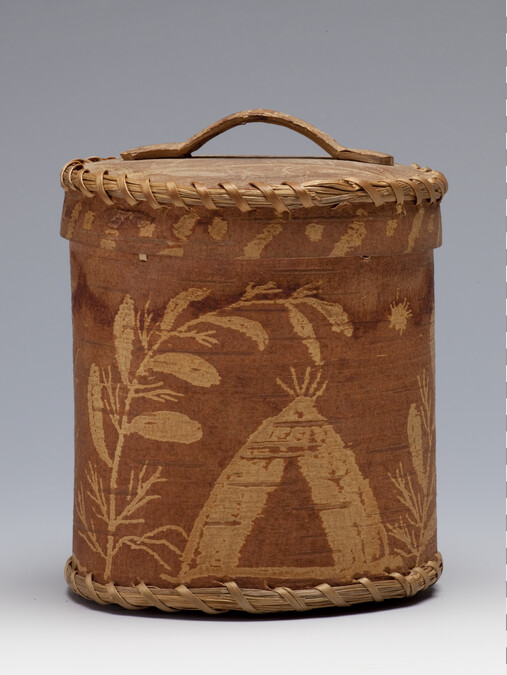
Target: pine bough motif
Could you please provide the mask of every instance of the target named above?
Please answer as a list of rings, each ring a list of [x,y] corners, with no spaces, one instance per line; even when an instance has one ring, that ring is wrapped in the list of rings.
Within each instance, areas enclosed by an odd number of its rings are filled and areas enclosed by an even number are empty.
[[[406,509],[406,515],[400,518],[397,524],[388,526],[388,530],[401,546],[395,550],[404,557],[415,557],[415,565],[421,564],[426,546],[436,534],[436,477],[434,466],[433,446],[435,437],[435,421],[432,409],[430,379],[425,369],[418,381],[421,401],[419,407],[414,402],[410,407],[407,423],[410,456],[414,472],[406,472],[401,461],[394,475],[390,474],[390,478],[398,493],[398,499]]]

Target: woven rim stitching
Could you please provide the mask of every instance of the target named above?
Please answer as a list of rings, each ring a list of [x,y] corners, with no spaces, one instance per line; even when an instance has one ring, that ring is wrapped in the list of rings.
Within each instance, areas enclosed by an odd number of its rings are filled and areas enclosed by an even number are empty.
[[[101,584],[93,580],[93,575],[89,572],[85,575],[79,572],[77,563],[73,557],[68,559],[65,569],[65,577],[70,587],[75,593],[101,604],[117,604],[128,609],[140,609],[155,607],[165,612],[172,612],[188,609],[195,609],[211,614],[232,610],[242,610],[253,614],[277,611],[300,611],[333,606],[343,608],[362,602],[381,602],[388,599],[410,597],[434,584],[440,576],[443,568],[442,557],[438,552],[433,559],[412,569],[407,576],[394,571],[381,579],[372,580],[363,576],[350,584],[332,587],[326,582],[307,589],[294,589],[279,586],[265,590],[242,588],[232,581],[222,583],[218,588],[190,588],[184,584],[171,588],[148,587],[142,580],[136,586],[126,587],[112,583]]]
[[[164,184],[153,181],[149,178],[136,179],[125,174],[111,177],[106,169],[93,174],[86,166],[87,162],[102,161],[97,157],[71,160],[63,168],[60,175],[61,186],[66,190],[79,191],[83,196],[90,198],[96,195],[109,206],[114,204],[113,198],[125,200],[132,207],[144,200],[154,209],[170,206],[186,209],[198,206],[214,211],[220,208],[237,207],[243,214],[257,208],[272,208],[278,213],[288,212],[296,208],[307,209],[313,207],[332,206],[345,202],[371,202],[378,207],[393,202],[400,206],[405,201],[414,201],[417,206],[425,201],[431,204],[438,203],[447,191],[447,181],[440,172],[413,164],[410,166],[428,175],[401,179],[385,179],[373,182],[355,177],[343,179],[335,184],[314,182],[305,184],[286,181],[277,186],[253,181],[247,189],[240,189],[232,182],[220,182],[215,189],[195,182],[188,186],[179,186],[173,181],[168,181]]]

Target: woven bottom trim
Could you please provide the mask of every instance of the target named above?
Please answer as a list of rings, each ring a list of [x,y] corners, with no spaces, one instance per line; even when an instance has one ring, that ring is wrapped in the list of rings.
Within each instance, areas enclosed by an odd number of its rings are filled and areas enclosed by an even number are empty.
[[[394,572],[379,580],[371,580],[365,577],[346,585],[334,586],[325,583],[306,589],[291,589],[287,587],[277,587],[270,590],[240,588],[235,582],[227,582],[217,588],[189,588],[185,584],[171,589],[148,586],[141,582],[135,586],[120,586],[113,583],[101,584],[93,580],[92,572],[85,575],[79,574],[74,557],[69,558],[65,567],[65,577],[68,584],[75,593],[102,605],[117,604],[127,609],[136,610],[155,607],[165,612],[173,612],[183,610],[200,610],[210,614],[215,614],[232,610],[237,610],[253,613],[263,613],[293,611],[304,611],[335,606],[341,608],[367,602],[381,602],[385,600],[409,597],[433,585],[440,578],[443,568],[442,556],[437,552],[434,559],[412,569],[407,576]]]

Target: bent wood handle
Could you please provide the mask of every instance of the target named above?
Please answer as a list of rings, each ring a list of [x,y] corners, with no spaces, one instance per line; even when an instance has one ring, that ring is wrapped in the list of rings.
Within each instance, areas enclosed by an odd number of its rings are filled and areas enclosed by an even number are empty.
[[[331,137],[305,121],[284,113],[263,109],[253,109],[232,114],[212,124],[185,141],[180,143],[162,144],[137,147],[121,153],[121,157],[125,160],[168,158],[176,158],[187,157],[193,152],[199,149],[207,142],[222,133],[237,126],[254,122],[261,122],[283,126],[298,132],[313,141],[335,159],[355,161],[387,165],[392,165],[394,161],[392,155],[361,149],[350,149],[341,145]]]

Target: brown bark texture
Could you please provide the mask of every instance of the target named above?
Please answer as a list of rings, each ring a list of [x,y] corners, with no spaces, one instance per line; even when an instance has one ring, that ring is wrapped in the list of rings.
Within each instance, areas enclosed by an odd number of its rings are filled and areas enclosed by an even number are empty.
[[[375,579],[394,571],[405,573],[437,552],[435,455],[433,249],[442,243],[439,204],[345,205],[339,208],[308,208],[280,214],[268,208],[251,211],[165,208],[154,210],[145,201],[134,207],[66,192],[61,233],[70,241],[75,383],[75,491],[73,552],[82,573],[92,572],[96,581],[130,585],[140,581],[160,587],[211,587],[232,580],[249,589],[280,585],[298,589],[325,582],[336,586],[364,576]]]

